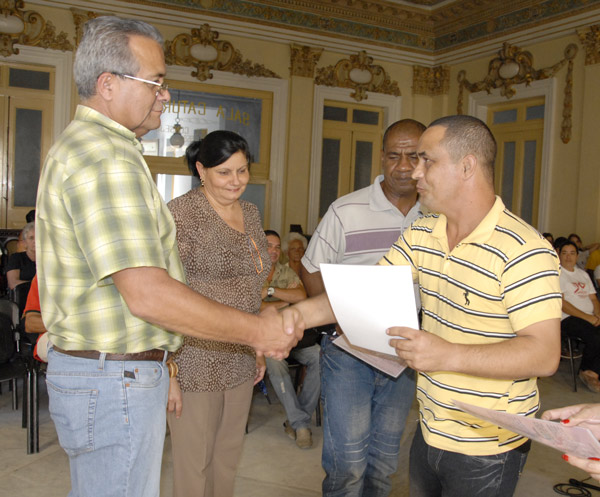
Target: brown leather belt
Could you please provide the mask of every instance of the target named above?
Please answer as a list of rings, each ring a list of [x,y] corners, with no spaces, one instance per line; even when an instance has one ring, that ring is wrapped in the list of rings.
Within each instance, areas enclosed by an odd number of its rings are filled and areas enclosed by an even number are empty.
[[[106,353],[105,360],[114,361],[163,361],[165,358],[165,351],[160,349],[154,349],[135,353],[122,354],[114,353]],[[64,350],[54,345],[53,347],[57,352],[71,356],[89,359],[100,359],[101,351],[91,350]]]

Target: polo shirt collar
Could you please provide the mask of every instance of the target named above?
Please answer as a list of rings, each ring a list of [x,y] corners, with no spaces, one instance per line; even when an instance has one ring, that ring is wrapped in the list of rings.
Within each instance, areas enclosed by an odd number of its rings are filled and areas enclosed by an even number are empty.
[[[113,132],[122,136],[125,140],[130,141],[141,153],[143,149],[141,143],[135,135],[135,133],[103,114],[90,107],[81,104],[76,107],[75,120],[94,123],[104,127]]]
[[[384,193],[381,186],[384,176],[382,175],[378,175],[372,185],[369,186],[369,208],[373,211],[377,211],[398,210],[387,198]],[[416,210],[422,216],[421,207],[418,199],[416,203],[409,212]]]
[[[495,232],[495,228],[498,224],[501,215],[505,209],[505,205],[500,197],[496,195],[496,199],[492,207],[476,228],[465,238],[460,242],[461,244],[470,243],[484,243],[488,241]],[[446,228],[447,226],[447,219],[444,214],[440,214],[438,220],[433,229],[432,235],[437,238],[447,240]]]

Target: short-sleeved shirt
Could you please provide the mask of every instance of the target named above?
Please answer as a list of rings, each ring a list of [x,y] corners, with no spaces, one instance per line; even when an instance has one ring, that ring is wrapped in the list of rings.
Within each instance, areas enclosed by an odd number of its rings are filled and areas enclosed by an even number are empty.
[[[41,311],[39,296],[38,281],[37,276],[34,276],[33,280],[32,278],[30,289],[28,293],[23,315],[24,316],[29,312],[36,312],[40,313]]]
[[[600,267],[600,249],[599,249],[592,252],[587,260],[586,267],[587,270],[595,270],[599,265]]]
[[[333,202],[312,236],[302,261],[303,266],[311,273],[319,271],[319,263],[369,265],[376,264],[408,226],[422,215],[418,201],[405,216],[386,198],[380,186],[384,176],[380,175],[370,186],[344,196]]]
[[[137,318],[130,311],[111,278],[114,273],[128,268],[155,267],[165,269],[171,277],[184,282],[184,275],[176,244],[175,226],[171,215],[157,189],[142,155],[141,145],[133,132],[93,109],[79,105],[72,121],[51,149],[43,167],[38,189],[36,229],[36,253],[42,315],[52,343],[66,350],[96,350],[115,353],[129,353],[158,348],[175,351],[182,342],[181,336]]]
[[[431,214],[414,223],[379,263],[385,264],[410,265],[415,279],[419,282],[422,306],[422,329],[453,343],[472,344],[492,344],[517,337],[516,332],[541,321],[560,317],[562,301],[559,282],[559,265],[556,253],[538,232],[506,209],[500,198],[496,198],[495,204],[478,226],[451,251],[448,246],[446,231],[447,221],[444,215]],[[422,432],[427,443],[440,449],[471,455],[492,455],[506,452],[524,443],[527,439],[504,429],[473,417],[453,407],[453,399],[496,410],[532,417],[539,408],[539,397],[535,377],[510,380],[478,377],[452,372],[423,372],[418,375],[417,388]]]
[[[592,315],[594,311],[594,305],[589,296],[596,293],[595,288],[587,272],[575,266],[573,271],[569,271],[563,267],[560,274],[560,287],[566,301],[581,311]],[[563,312],[562,320],[570,316]]]
[[[297,274],[290,267],[277,262],[274,271],[273,276],[270,282],[265,281],[262,288],[271,286],[276,288],[285,289],[291,289],[301,287],[301,281]],[[268,302],[280,300],[273,297],[267,297],[263,300]]]
[[[11,255],[8,261],[6,271],[19,270],[19,279],[25,281],[31,281],[36,273],[36,262],[30,259],[26,252],[18,252]]]

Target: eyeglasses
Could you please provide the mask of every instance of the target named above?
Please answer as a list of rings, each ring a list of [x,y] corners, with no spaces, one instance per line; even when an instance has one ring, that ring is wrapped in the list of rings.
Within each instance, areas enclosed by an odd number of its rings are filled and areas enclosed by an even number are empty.
[[[159,94],[163,94],[164,92],[168,91],[169,87],[166,82],[160,83],[140,78],[126,74],[116,73],[112,73],[117,76],[134,80],[149,84],[158,87],[156,90],[155,97],[158,97]]]
[[[247,234],[248,238],[247,241],[249,250],[254,263],[257,274],[259,274],[264,270],[263,262],[261,257],[260,252],[255,242],[251,236]],[[257,264],[254,252],[256,252],[260,266],[260,270]],[[254,247],[254,251],[253,253],[252,247]]]

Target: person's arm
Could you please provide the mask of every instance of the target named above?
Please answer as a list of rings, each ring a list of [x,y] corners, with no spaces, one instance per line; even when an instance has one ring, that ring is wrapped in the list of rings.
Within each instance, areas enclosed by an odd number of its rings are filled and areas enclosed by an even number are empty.
[[[282,305],[291,304],[304,300],[307,296],[303,285],[299,282],[298,286],[285,288],[280,288],[273,286],[274,292],[271,296],[278,299],[278,301],[273,301],[263,302],[264,306],[274,305],[277,307],[281,307]],[[263,299],[267,297],[267,288],[262,288],[262,297]]]
[[[562,311],[568,315],[582,319],[588,322],[594,326],[600,325],[600,318],[593,314],[588,314],[582,311],[569,302],[565,299],[563,293],[562,306]],[[590,298],[593,296],[590,294]]]
[[[184,284],[170,277],[164,269],[153,267],[137,267],[123,270],[113,274],[112,279],[132,314],[139,318],[169,330],[196,337],[220,341],[235,342],[251,346],[259,353],[280,359],[286,357],[290,350],[302,336],[305,327],[301,315],[293,309],[286,309],[280,313],[273,309],[267,309],[259,315],[252,315],[215,302],[195,292]]]
[[[7,283],[9,287],[10,290],[15,289],[18,285],[26,282],[25,280],[21,280],[20,277],[20,269],[13,269],[6,272],[7,279]]]
[[[447,371],[482,377],[505,379],[515,379],[552,375],[556,371],[560,358],[560,319],[549,319],[536,323],[516,332],[517,336],[494,344],[472,345],[452,343],[426,331],[402,327],[393,327],[388,330],[388,335],[404,337],[404,339],[392,339],[389,343],[396,348],[397,355],[407,362],[408,366],[418,371],[428,372],[433,371]]]
[[[321,294],[325,292],[325,288],[320,271],[316,271],[311,274],[301,263],[300,268],[300,277],[305,288],[307,293],[308,297],[313,297]]]
[[[592,300],[593,306],[594,311],[593,311],[595,316],[600,319],[600,302],[599,302],[596,294],[595,293],[589,295],[590,299]]]
[[[167,411],[174,412],[177,419],[179,419],[181,415],[182,409],[182,394],[180,386],[178,381],[176,377],[170,377],[168,397]]]
[[[24,319],[25,319],[24,324],[25,331],[28,333],[37,333],[39,334],[44,333],[47,331],[42,319],[40,312],[30,311],[25,314]]]

